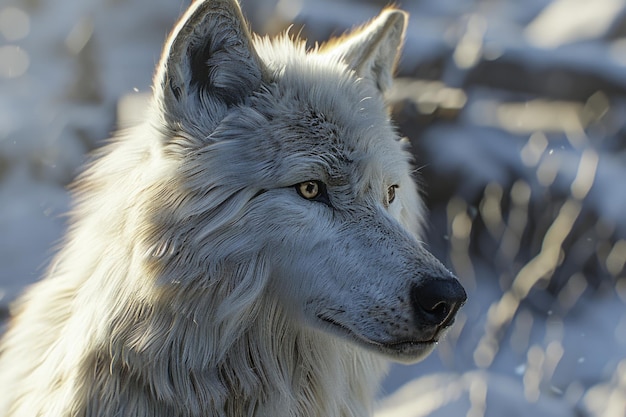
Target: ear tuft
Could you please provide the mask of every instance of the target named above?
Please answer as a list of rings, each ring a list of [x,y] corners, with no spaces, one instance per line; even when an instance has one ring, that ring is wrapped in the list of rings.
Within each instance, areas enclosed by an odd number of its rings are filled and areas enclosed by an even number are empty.
[[[321,51],[341,59],[361,77],[371,80],[383,94],[392,84],[394,73],[403,43],[408,15],[405,11],[394,9],[387,9],[371,22],[344,37],[338,39],[323,46]]]

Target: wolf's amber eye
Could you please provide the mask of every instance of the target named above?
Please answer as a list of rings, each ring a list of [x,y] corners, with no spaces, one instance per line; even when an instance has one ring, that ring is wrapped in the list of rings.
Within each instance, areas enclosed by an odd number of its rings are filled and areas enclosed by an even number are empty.
[[[396,191],[395,191],[399,186],[395,184],[389,187],[388,186],[387,195],[387,204],[391,204],[395,199],[396,195]]]
[[[313,180],[307,181],[295,184],[294,187],[299,195],[303,198],[307,200],[323,203],[332,208],[333,207],[331,203],[325,183],[321,181]]]
[[[304,198],[310,200],[314,199],[319,196],[321,189],[321,184],[317,181],[307,181],[295,185],[299,195]]]

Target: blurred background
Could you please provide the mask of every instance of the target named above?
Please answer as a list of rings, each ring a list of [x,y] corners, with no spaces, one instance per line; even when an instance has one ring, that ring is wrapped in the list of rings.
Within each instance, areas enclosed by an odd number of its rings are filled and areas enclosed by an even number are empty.
[[[459,416],[514,416],[625,417],[626,405],[626,0],[403,0],[394,3],[412,14],[397,80],[389,99],[399,131],[412,142],[424,196],[430,210],[427,241],[432,251],[458,274],[470,296],[453,329],[426,362],[411,366],[394,365],[381,393],[378,417]],[[1,0],[0,7],[0,321],[8,317],[8,305],[25,286],[38,280],[63,230],[68,201],[66,189],[88,152],[97,147],[119,126],[127,126],[139,119],[163,40],[189,0]],[[300,33],[313,45],[374,17],[388,2],[375,0],[241,0],[244,11],[259,34],[277,34],[294,22],[291,33]]]

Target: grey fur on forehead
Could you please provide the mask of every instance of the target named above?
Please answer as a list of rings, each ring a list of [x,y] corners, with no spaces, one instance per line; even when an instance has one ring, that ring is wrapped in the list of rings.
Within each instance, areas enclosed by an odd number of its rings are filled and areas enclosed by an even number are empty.
[[[303,43],[295,42],[285,37],[271,41],[265,38],[257,41],[254,46],[272,78],[272,85],[268,87],[273,105],[266,107],[267,111],[292,114],[294,119],[304,116],[314,124],[320,126],[334,124],[337,128],[359,134],[364,141],[368,135],[363,135],[363,130],[377,129],[384,130],[384,136],[396,140],[396,134],[392,128],[383,95],[371,81],[363,78],[349,69],[346,63],[339,57],[319,54],[315,51],[306,53]]]
[[[258,187],[280,187],[311,179],[325,180],[331,183],[351,183],[349,176],[373,175],[374,170],[378,172],[371,180],[380,183],[381,188],[388,182],[392,182],[406,170],[409,156],[397,142],[398,137],[390,121],[382,95],[374,83],[349,70],[340,57],[320,55],[313,51],[306,52],[303,42],[296,42],[285,36],[272,40],[257,37],[254,47],[266,72],[266,79],[257,91],[235,108],[221,108],[222,119],[212,128],[200,114],[194,121],[193,128],[200,129],[206,140],[188,148],[212,146],[217,142],[232,141],[231,145],[223,144],[216,149],[229,149],[228,165],[215,171],[231,173],[230,178],[239,178],[243,181],[248,175],[267,182]],[[291,165],[289,158],[275,159],[283,150],[289,150],[289,154],[298,155],[297,164]],[[277,173],[282,173],[282,177],[276,177]],[[369,161],[376,165],[368,166]]]
[[[250,172],[258,181],[263,178],[269,181],[265,186],[280,187],[311,179],[325,180],[329,185],[352,182],[349,177],[357,177],[374,170],[380,172],[372,180],[384,186],[385,182],[394,181],[408,169],[408,155],[398,141],[396,133],[388,118],[382,100],[371,85],[340,72],[339,67],[322,63],[316,59],[310,59],[305,65],[286,65],[273,83],[251,97],[245,106],[232,111],[209,137],[212,142],[231,141],[229,153],[242,161],[239,177],[252,170],[258,170],[259,161],[265,161],[261,176]],[[233,164],[225,169],[236,174]],[[284,155],[281,159],[275,155]]]

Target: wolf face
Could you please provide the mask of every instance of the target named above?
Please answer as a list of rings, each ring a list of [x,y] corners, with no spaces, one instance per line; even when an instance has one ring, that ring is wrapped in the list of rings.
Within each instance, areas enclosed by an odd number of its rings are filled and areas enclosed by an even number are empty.
[[[176,162],[178,183],[168,193],[157,216],[152,253],[159,261],[163,279],[186,283],[211,279],[209,260],[219,259],[223,268],[231,268],[252,258],[261,260],[268,282],[252,284],[287,310],[293,319],[401,361],[416,361],[430,352],[467,297],[455,277],[432,256],[418,240],[422,208],[411,173],[409,154],[390,122],[384,99],[403,38],[406,15],[398,10],[388,10],[349,37],[307,53],[302,42],[283,38],[272,41],[251,37],[234,2],[223,0],[196,3],[181,21],[171,37],[155,79],[155,107],[159,109],[156,123],[164,133],[163,155]],[[195,267],[205,265],[206,275],[186,274],[181,259]],[[177,235],[159,236],[160,230],[178,230]]]

